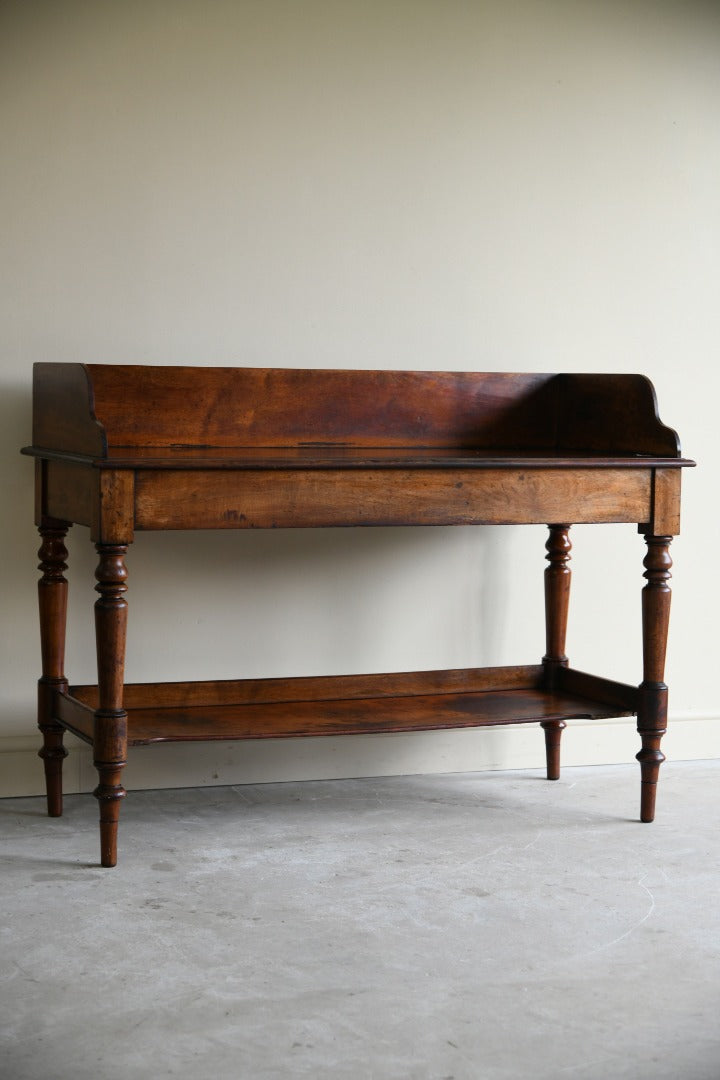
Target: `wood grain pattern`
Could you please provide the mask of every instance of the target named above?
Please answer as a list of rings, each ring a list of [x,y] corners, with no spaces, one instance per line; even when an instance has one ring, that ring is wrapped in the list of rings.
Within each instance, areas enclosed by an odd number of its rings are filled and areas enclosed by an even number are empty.
[[[107,430],[110,446],[170,446],[177,445],[227,447],[340,445],[359,446],[469,446],[502,445],[552,446],[553,434],[547,409],[535,405],[552,379],[552,375],[492,373],[479,378],[476,373],[230,368],[216,368],[88,365],[97,413]]]
[[[227,704],[272,704],[302,701],[316,701],[432,695],[542,688],[544,673],[542,665],[515,666],[391,673],[356,674],[337,676],[313,676],[186,682],[125,684],[124,701],[128,709],[221,706]],[[98,686],[71,686],[70,693],[73,697],[94,709],[98,707]]]
[[[678,435],[659,421],[653,385],[641,375],[316,370],[118,365],[36,364],[34,374],[34,447],[100,457],[117,447],[263,447],[374,446],[453,447],[564,452],[592,451],[625,455],[641,453],[678,459],[680,453]]]
[[[641,375],[412,372],[41,364],[34,369],[33,445],[23,450],[36,458],[36,520],[43,532],[41,598],[42,672],[38,714],[44,732],[50,813],[58,810],[62,731],[65,727],[92,744],[99,778],[102,865],[116,865],[118,816],[127,746],[161,741],[384,732],[536,722],[545,729],[548,777],[558,776],[560,737],[568,719],[637,713],[642,742],[642,820],[651,821],[668,704],[663,675],[669,612],[669,541],[679,528],[680,468],[695,464],[681,457],[678,435],[660,421],[652,383]],[[515,524],[550,524],[546,581],[546,650],[542,665],[483,670],[124,686],[126,549],[137,530],[424,525]],[[569,524],[623,522],[639,525],[648,542],[643,600],[644,677],[639,689],[571,670],[564,650],[569,598]],[[88,526],[99,552],[96,618],[98,686],[67,689],[62,664],[66,589],[61,532],[72,522]]]
[[[104,470],[98,475],[99,485],[99,496],[93,507],[93,516],[91,528],[91,537],[96,544],[127,545],[133,541],[135,521],[135,477],[133,471],[121,470]]]
[[[62,517],[79,525],[91,526],[99,501],[99,471],[88,464],[71,461],[50,459],[45,462],[44,499],[47,512],[53,516]]]
[[[486,672],[428,672],[373,676],[324,678],[258,681],[266,687],[258,694],[255,680],[197,684],[194,691],[181,692],[182,683],[129,686],[126,701],[128,716],[128,746],[164,741],[198,741],[236,739],[257,739],[345,734],[367,734],[564,720],[572,718],[590,719],[618,715],[617,706],[575,694],[547,691],[539,685],[543,670],[540,665],[528,668],[499,669],[495,680]],[[58,701],[58,713],[69,728],[89,740],[96,692],[93,687],[78,687]],[[331,693],[346,694],[354,690],[354,696],[330,697]],[[482,690],[469,689],[478,683],[486,685]],[[431,691],[444,686],[439,694]]]
[[[680,513],[681,473],[678,469],[654,468],[653,473],[653,483],[652,514],[648,532],[655,535],[677,535],[680,531]]]
[[[129,740],[132,746],[158,741],[179,741],[215,739],[257,739],[348,734],[371,734],[510,724],[568,717],[591,719],[612,714],[607,708],[588,701],[542,691],[520,690],[467,694],[337,701],[280,703],[275,705],[206,707],[192,710],[179,708],[165,711],[135,710],[130,714]]]
[[[373,470],[290,472],[141,472],[136,479],[136,528],[147,530],[195,528],[262,528],[405,525],[449,525],[543,523],[565,517],[576,522],[635,522],[647,520],[650,512],[650,470],[618,469],[608,472],[567,469],[549,475],[541,471],[496,469],[429,470],[394,470],[391,475]]]

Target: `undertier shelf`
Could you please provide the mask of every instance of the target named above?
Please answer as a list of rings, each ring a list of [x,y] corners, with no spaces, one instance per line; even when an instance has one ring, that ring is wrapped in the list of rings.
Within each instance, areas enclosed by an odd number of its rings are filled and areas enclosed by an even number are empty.
[[[637,708],[637,688],[564,668],[556,673],[555,688],[545,688],[546,670],[540,665],[532,666],[373,675],[180,683],[128,684],[125,688],[125,707],[128,713],[128,745],[135,746],[165,741],[198,741],[331,735],[392,733],[574,719],[596,719],[633,714]],[[98,706],[96,686],[77,686],[56,695],[55,717],[69,730],[86,741],[93,742],[94,711]]]

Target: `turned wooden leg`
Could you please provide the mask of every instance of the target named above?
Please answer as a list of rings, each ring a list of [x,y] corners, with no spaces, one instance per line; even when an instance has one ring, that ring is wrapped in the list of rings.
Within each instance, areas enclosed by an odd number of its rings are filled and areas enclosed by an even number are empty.
[[[125,599],[127,571],[124,562],[127,545],[96,544],[100,562],[96,571],[98,598],[95,605],[99,705],[94,717],[94,763],[99,775],[99,783],[94,792],[100,807],[101,865],[112,868],[117,863],[117,835],[120,804],[126,793],[121,782],[122,771],[126,763],[127,745],[127,715],[123,707],[124,666],[127,616],[127,603]]]
[[[558,780],[560,776],[560,753],[562,732],[566,727],[565,721],[561,720],[541,721],[541,726],[545,732],[547,775],[547,780]]]
[[[545,686],[549,691],[555,688],[558,669],[568,666],[565,648],[571,577],[571,572],[569,567],[571,546],[569,535],[570,524],[552,524],[546,545],[548,566],[545,571],[545,596],[546,652],[543,658],[543,665],[545,669]],[[566,726],[564,720],[549,720],[541,723],[545,733],[547,769],[547,777],[550,781],[560,779],[560,747],[562,732]]]
[[[642,748],[636,756],[641,766],[641,822],[654,821],[657,784],[660,766],[666,758],[660,749],[661,740],[666,731],[668,689],[663,680],[671,598],[669,583],[672,560],[668,551],[672,536],[645,536],[648,551],[644,560],[646,584],[642,592],[643,660],[643,681],[640,686],[637,728],[642,740]]]
[[[67,751],[63,744],[64,729],[54,718],[54,699],[57,691],[66,692],[68,684],[64,674],[64,664],[67,600],[67,581],[64,575],[68,553],[64,542],[69,526],[68,522],[44,518],[39,528],[42,544],[38,553],[42,575],[38,585],[42,666],[42,675],[38,684],[38,725],[43,735],[43,746],[39,753],[44,762],[48,814],[55,817],[61,816],[63,807],[62,790],[62,767]]]

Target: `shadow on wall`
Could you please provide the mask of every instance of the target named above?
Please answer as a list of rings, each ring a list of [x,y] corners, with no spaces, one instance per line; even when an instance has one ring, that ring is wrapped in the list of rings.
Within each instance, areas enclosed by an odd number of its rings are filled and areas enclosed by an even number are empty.
[[[139,534],[127,557],[131,630],[128,647],[128,678],[187,677],[187,670],[200,668],[205,678],[252,677],[425,669],[458,666],[481,666],[492,660],[492,647],[504,639],[506,618],[500,590],[507,587],[507,545],[500,529],[440,528],[375,528]],[[133,639],[132,625],[136,621],[160,631],[153,663]],[[172,675],[156,675],[157,666],[174,669]],[[458,576],[457,565],[467,571]]]
[[[4,485],[9,484],[12,493],[16,494],[14,487],[25,489],[28,474],[32,477],[32,461],[19,455],[20,449],[32,442],[32,372],[29,368],[27,380],[21,382],[0,382],[0,458],[2,465]]]
[[[139,534],[128,554],[130,616],[127,665],[127,681],[299,676],[483,666],[498,662],[508,630],[507,591],[511,565],[506,528],[442,527],[236,531]],[[386,767],[392,772],[406,772],[408,755],[417,754],[421,733],[384,747]],[[488,754],[502,760],[505,735],[502,729],[489,729],[483,736]],[[536,618],[536,652],[528,662],[539,662],[544,642],[542,622]],[[539,572],[529,568],[541,602],[543,550],[538,551]],[[344,751],[350,760],[356,751],[350,745]],[[500,662],[516,662],[516,656],[506,656]]]
[[[34,670],[39,671],[39,651],[36,592],[38,539],[34,524],[34,472],[32,460],[20,455],[20,448],[31,441],[31,381],[30,376],[20,384],[7,381],[0,384],[0,486],[3,509],[3,555],[0,582],[3,618],[0,622],[0,678],[3,688],[0,710],[0,731],[10,735],[28,733],[34,723],[35,703],[34,679],[27,685],[28,653],[33,652]]]
[[[0,455],[4,511],[3,533],[4,569],[3,581],[4,607],[6,611],[19,612],[17,588],[24,587],[25,575],[32,579],[34,548],[28,560],[28,542],[34,543],[34,462],[20,454],[20,448],[31,443],[32,429],[31,380],[29,376],[25,385],[0,384]]]

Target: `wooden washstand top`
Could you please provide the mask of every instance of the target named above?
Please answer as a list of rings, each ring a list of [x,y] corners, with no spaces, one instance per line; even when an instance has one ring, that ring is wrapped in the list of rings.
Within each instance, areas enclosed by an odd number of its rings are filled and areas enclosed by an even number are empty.
[[[693,464],[680,456],[678,435],[659,421],[653,384],[642,375],[622,375],[279,369],[40,363],[34,367],[33,445],[23,451],[41,457],[79,459],[101,468],[204,468],[321,469],[491,467],[561,468],[581,464],[586,467],[647,467],[651,462],[671,467]]]

